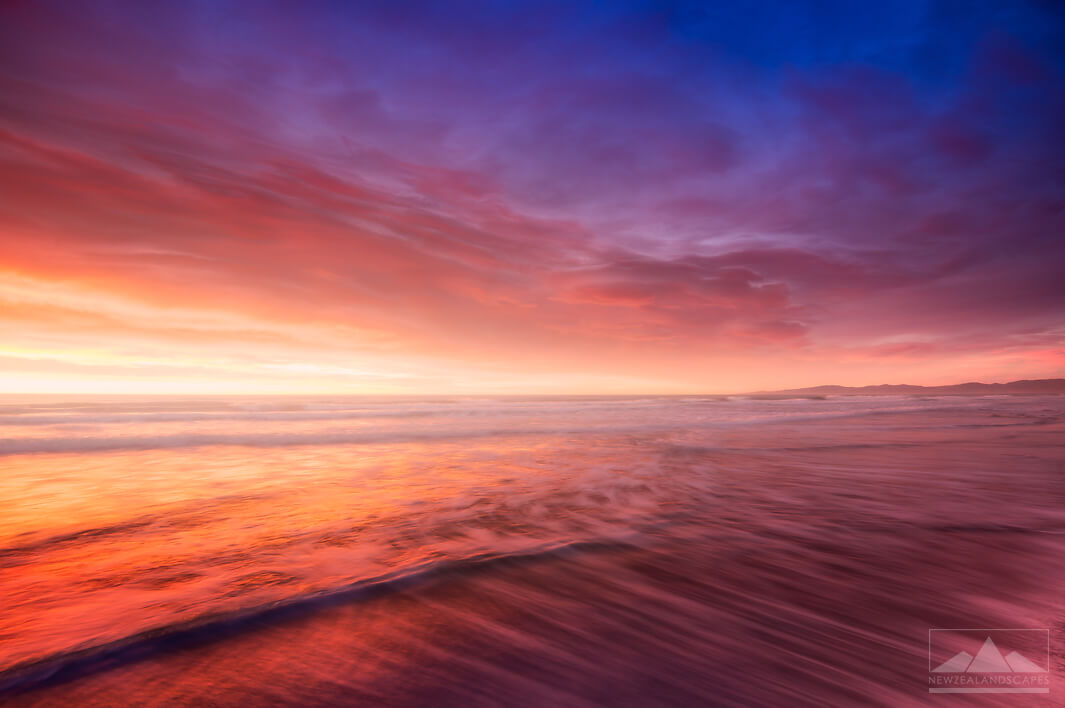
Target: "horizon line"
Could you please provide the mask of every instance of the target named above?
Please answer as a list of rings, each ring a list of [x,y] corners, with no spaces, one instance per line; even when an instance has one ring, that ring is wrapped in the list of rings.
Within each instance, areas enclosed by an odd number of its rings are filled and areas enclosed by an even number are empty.
[[[710,396],[719,397],[788,394],[827,388],[858,390],[871,388],[904,387],[924,389],[940,389],[974,385],[985,386],[1004,386],[1031,383],[1061,383],[1065,393],[1065,377],[1055,377],[988,382],[971,380],[947,384],[884,383],[856,385],[830,384],[820,384],[790,388],[727,392],[716,391],[674,392],[650,391],[634,392],[542,392],[528,391],[494,392],[462,391],[390,392],[386,393],[301,391],[255,392],[213,391],[188,392],[130,391],[67,392],[43,391],[0,392],[0,398],[7,398],[31,396],[48,397],[227,397],[335,397],[414,398],[431,396],[442,397],[534,397],[553,398],[576,397],[697,397]]]

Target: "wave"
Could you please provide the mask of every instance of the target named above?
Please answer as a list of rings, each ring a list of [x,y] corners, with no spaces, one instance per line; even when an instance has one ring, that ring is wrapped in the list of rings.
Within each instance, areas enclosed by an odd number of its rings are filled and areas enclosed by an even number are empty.
[[[246,502],[253,499],[261,499],[267,495],[243,493],[217,495],[205,500],[199,499],[169,506],[163,512],[140,514],[115,523],[76,529],[57,534],[44,535],[39,532],[27,532],[17,536],[14,544],[0,547],[0,568],[13,566],[29,560],[33,554],[65,546],[96,542],[109,537],[120,536],[162,525],[172,528],[179,527],[187,528],[209,520],[211,512],[231,500]],[[17,539],[33,539],[21,542]]]
[[[429,561],[409,568],[350,583],[337,588],[297,596],[228,613],[210,613],[185,621],[153,628],[106,643],[61,652],[42,658],[19,663],[0,672],[0,696],[26,691],[45,683],[52,684],[63,683],[86,675],[143,659],[159,653],[222,641],[231,636],[268,624],[296,619],[336,604],[365,601],[378,596],[427,584],[451,576],[485,572],[498,567],[538,562],[570,555],[633,549],[639,546],[633,540],[615,540],[572,541],[550,544],[519,552],[505,553],[481,553],[458,559]]]
[[[44,453],[84,453],[127,450],[142,450],[216,446],[272,447],[330,445],[412,443],[427,441],[439,441],[470,438],[565,434],[569,433],[612,432],[619,429],[603,427],[577,429],[523,429],[519,428],[503,429],[494,428],[446,430],[430,432],[402,432],[382,430],[353,432],[311,433],[266,433],[262,434],[234,433],[196,433],[143,436],[26,438],[0,438],[0,455],[10,455]]]
[[[94,541],[104,537],[125,534],[152,526],[157,521],[157,517],[134,518],[120,523],[74,531],[67,533],[51,536],[35,542],[12,546],[0,547],[0,567],[16,564],[19,556],[27,555],[45,549],[90,540]]]
[[[974,533],[978,534],[985,533],[1030,534],[1044,533],[1049,534],[1065,534],[1065,524],[1045,525],[1040,526],[1003,523],[975,523],[971,524],[928,524],[923,526],[924,529],[945,533]]]
[[[365,410],[331,410],[327,411],[304,411],[282,412],[271,411],[199,412],[176,413],[164,412],[138,412],[96,415],[88,415],[84,413],[75,413],[56,415],[37,414],[0,416],[0,425],[11,426],[61,425],[86,423],[99,424],[130,423],[244,421],[318,421],[385,418],[411,418],[438,415],[439,411],[429,410],[369,411]]]
[[[730,416],[696,420],[665,417],[652,422],[624,423],[612,418],[566,418],[544,416],[539,418],[514,417],[512,424],[500,426],[498,419],[504,410],[492,411],[485,425],[476,426],[469,423],[483,423],[476,416],[487,411],[463,411],[464,415],[451,417],[470,421],[465,425],[454,423],[431,430],[390,426],[375,426],[368,429],[303,432],[264,432],[260,433],[190,432],[149,435],[19,437],[0,438],[0,456],[43,453],[81,453],[221,446],[267,447],[411,443],[497,437],[648,434],[658,434],[679,430],[702,431],[727,427],[763,424],[785,424],[824,420],[882,416],[919,410],[925,412],[950,412],[967,407],[893,406],[875,409],[831,409],[812,411],[751,410],[739,411]],[[1029,425],[1030,421],[1013,425]]]
[[[306,404],[297,408],[292,406],[281,409],[274,407],[243,407],[233,410],[211,411],[207,410],[155,411],[138,408],[127,410],[86,411],[75,408],[66,408],[39,410],[24,410],[11,414],[0,414],[0,426],[39,426],[81,424],[130,424],[147,423],[245,421],[271,421],[284,422],[410,418],[441,416],[522,415],[552,413],[561,414],[573,412],[587,413],[616,410],[613,406],[582,404],[579,408],[571,404],[564,408],[552,404],[512,404],[457,408],[453,406],[427,405],[419,400],[420,406],[398,407],[394,405],[376,408]]]
[[[547,411],[581,411],[616,410],[618,404],[625,404],[627,408],[712,402],[718,399],[644,397],[570,398],[546,397],[525,399],[508,397],[459,399],[433,399],[397,397],[390,399],[356,399],[330,402],[313,400],[248,402],[183,400],[165,401],[142,399],[89,404],[72,402],[15,406],[0,406],[0,425],[76,422],[90,416],[93,421],[120,422],[190,420],[275,418],[281,420],[319,419],[333,416],[344,417],[348,414],[369,416],[414,413],[479,414],[494,414],[500,412],[531,413]]]

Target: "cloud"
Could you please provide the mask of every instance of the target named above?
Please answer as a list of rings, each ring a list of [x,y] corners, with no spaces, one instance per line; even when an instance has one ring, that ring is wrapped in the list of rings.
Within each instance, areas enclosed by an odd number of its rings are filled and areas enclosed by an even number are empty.
[[[1065,230],[1061,136],[1063,67],[1052,24],[1038,7],[1018,7],[1014,25],[983,9],[959,23],[949,42],[937,41],[955,19],[904,8],[880,27],[791,10],[826,40],[811,48],[784,23],[771,29],[781,41],[769,52],[743,17],[678,8],[649,17],[639,6],[503,5],[474,3],[466,14],[430,2],[419,12],[312,4],[298,12],[222,3],[147,11],[134,7],[33,3],[4,8],[0,79],[0,255],[6,276],[34,298],[4,295],[12,305],[0,325],[17,346],[150,351],[158,359],[215,348],[233,360],[324,373],[345,368],[344,357],[410,357],[400,368],[460,379],[500,365],[515,376],[596,371],[680,385],[691,375],[710,387],[703,361],[743,354],[771,369],[844,350],[885,357],[987,355],[1042,332],[1032,351],[1055,351],[1063,309],[1060,236]],[[348,368],[381,371],[376,360]]]

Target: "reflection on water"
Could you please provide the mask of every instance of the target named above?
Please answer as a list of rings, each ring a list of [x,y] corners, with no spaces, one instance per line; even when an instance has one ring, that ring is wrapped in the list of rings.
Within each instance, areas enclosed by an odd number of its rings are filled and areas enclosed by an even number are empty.
[[[1060,590],[1065,574],[1065,400],[1059,397],[867,398],[768,401],[651,397],[616,399],[316,399],[3,401],[0,410],[0,677],[13,701],[34,705],[201,704],[204,696],[228,705],[254,695],[260,702],[327,705],[358,699],[387,704],[676,704],[901,704],[924,702],[927,629],[942,626],[1058,626],[1065,610]],[[183,671],[171,694],[160,694],[159,677]],[[304,609],[282,622],[270,613],[280,607]],[[372,598],[356,591],[385,579]],[[183,651],[159,649],[169,636]]]

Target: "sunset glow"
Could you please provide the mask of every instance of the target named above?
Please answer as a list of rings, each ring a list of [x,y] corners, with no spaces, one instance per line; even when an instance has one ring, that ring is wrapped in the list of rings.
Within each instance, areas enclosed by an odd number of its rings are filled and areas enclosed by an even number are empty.
[[[565,4],[444,4],[398,10],[387,4],[316,4],[300,13],[236,3],[109,4],[14,2],[0,8],[0,387],[5,392],[118,393],[732,392],[823,384],[944,383],[1050,377],[1065,374],[1065,204],[1062,167],[1061,28],[1036,4],[967,10],[961,19],[916,4],[825,18],[783,8],[773,17],[613,4],[580,12]],[[803,21],[821,25],[828,37],[788,34],[784,28]]]
[[[0,0],[0,702],[5,708],[280,707],[485,708],[929,706],[929,693],[967,692],[966,706],[1001,706],[1001,692],[1061,694],[1065,640],[1065,4],[1057,0],[735,0],[300,0]]]

